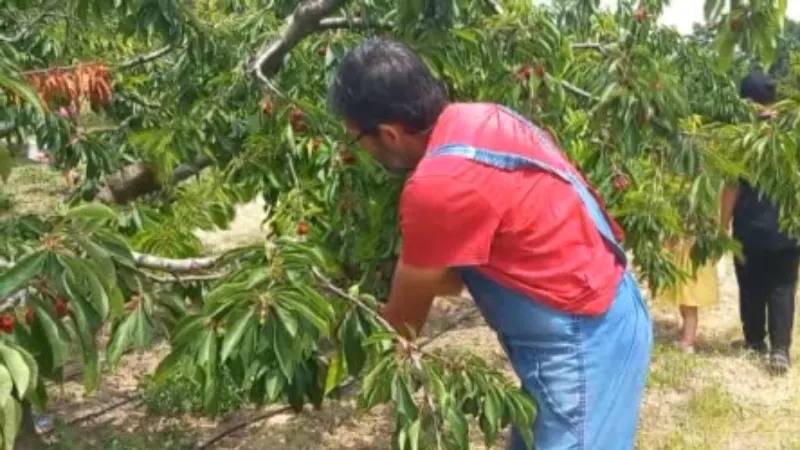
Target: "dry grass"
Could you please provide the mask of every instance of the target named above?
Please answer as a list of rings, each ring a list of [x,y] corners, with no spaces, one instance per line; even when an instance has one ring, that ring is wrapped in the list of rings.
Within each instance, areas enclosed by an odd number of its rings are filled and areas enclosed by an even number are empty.
[[[767,374],[761,361],[736,354],[728,344],[739,336],[737,295],[731,260],[725,259],[720,263],[721,303],[715,310],[701,312],[702,341],[697,355],[687,355],[669,346],[675,336],[677,315],[673,308],[657,305],[652,309],[656,320],[657,343],[643,410],[637,448],[641,450],[783,450],[800,449],[800,369],[794,367],[786,377],[774,378]],[[388,450],[392,423],[386,410],[379,410],[365,416],[355,416],[351,400],[329,402],[322,411],[278,416],[235,433],[213,448],[231,450],[298,450],[309,449],[332,450]],[[104,423],[65,428],[60,449],[92,448],[106,449],[183,448],[185,441],[210,436],[213,427],[236,421],[250,412],[240,411],[215,422],[194,417],[155,417],[136,407],[128,406],[102,417]],[[59,420],[78,416],[114,401],[121,396],[135,392],[138,378],[151,370],[164,349],[159,348],[150,353],[129,357],[117,373],[106,378],[98,394],[91,399],[82,397],[79,383],[69,382],[54,392],[53,411]],[[42,173],[41,168],[16,170],[8,187],[18,201],[15,212],[41,212],[56,207],[60,183],[57,173]],[[264,208],[259,203],[239,207],[237,219],[227,231],[200,234],[209,251],[218,251],[263,238],[260,226]],[[465,348],[501,364],[504,360],[493,334],[480,320],[445,334],[436,345],[447,348]],[[439,302],[434,310],[437,317],[456,314],[471,305]],[[111,424],[120,436],[108,435]],[[482,448],[480,436],[475,436],[476,448]]]

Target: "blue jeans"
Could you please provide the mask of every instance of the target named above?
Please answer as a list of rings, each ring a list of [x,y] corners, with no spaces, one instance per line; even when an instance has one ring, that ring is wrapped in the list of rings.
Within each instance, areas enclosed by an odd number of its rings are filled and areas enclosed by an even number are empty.
[[[555,310],[512,290],[505,288],[471,268],[462,269],[463,278],[489,325],[496,331],[525,390],[533,397],[538,407],[533,429],[536,450],[630,450],[634,448],[639,411],[649,367],[653,340],[651,316],[633,276],[627,271],[619,286],[615,300],[607,313],[597,317],[577,316]],[[522,450],[526,447],[517,432],[513,433],[510,450]]]

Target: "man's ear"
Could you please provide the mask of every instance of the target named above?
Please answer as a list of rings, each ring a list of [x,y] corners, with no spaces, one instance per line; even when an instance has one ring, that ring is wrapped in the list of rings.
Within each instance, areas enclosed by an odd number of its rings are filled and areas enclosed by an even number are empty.
[[[398,124],[382,124],[377,126],[378,136],[385,142],[396,143],[400,140],[403,133],[403,127]]]

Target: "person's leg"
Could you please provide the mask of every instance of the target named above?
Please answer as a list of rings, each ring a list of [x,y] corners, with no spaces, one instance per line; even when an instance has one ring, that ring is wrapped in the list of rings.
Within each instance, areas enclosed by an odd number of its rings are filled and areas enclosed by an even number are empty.
[[[504,287],[473,270],[461,270],[464,280],[488,324],[496,331],[523,386],[537,404],[536,420],[532,425],[537,450],[585,450],[589,449],[630,450],[634,448],[639,412],[650,362],[653,339],[652,319],[633,275],[627,274],[618,288],[617,297],[608,312],[598,317],[577,316],[552,309],[535,300]],[[515,431],[510,444],[511,450],[524,450],[526,445]]]
[[[698,326],[698,307],[694,306],[680,305],[679,308],[682,320],[681,335],[679,343],[682,346],[687,350],[693,351],[696,339]]]
[[[745,347],[761,352],[766,350],[765,340],[766,334],[766,300],[767,294],[763,277],[762,261],[758,252],[744,250],[744,260],[735,259],[735,270],[739,291],[740,315],[745,342]]]
[[[640,408],[649,370],[653,341],[652,319],[634,275],[628,274],[620,287],[618,297],[613,306],[604,317],[584,320],[581,331],[585,338],[587,351],[584,356],[586,367],[586,392],[587,422],[585,428],[586,449],[634,449]]]
[[[792,249],[775,253],[772,264],[771,294],[768,299],[769,337],[771,348],[771,368],[780,374],[788,370],[790,363],[789,354],[792,338],[795,309],[795,295],[798,277],[798,269],[800,265],[800,251]]]
[[[526,389],[536,401],[538,408],[533,430],[537,450],[585,450],[589,449],[630,450],[634,449],[640,407],[649,368],[653,339],[652,323],[649,311],[632,276],[628,274],[620,287],[618,296],[608,313],[598,318],[573,317],[569,339],[534,342],[507,340],[512,361]],[[509,450],[523,450],[525,446],[519,434],[514,432]]]

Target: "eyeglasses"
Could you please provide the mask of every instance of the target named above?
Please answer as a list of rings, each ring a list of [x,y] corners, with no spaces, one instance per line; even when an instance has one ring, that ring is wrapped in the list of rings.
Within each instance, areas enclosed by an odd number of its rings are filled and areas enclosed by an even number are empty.
[[[358,146],[359,142],[365,137],[372,132],[370,131],[372,130],[365,130],[363,131],[362,131],[357,135],[355,137],[348,141],[348,148],[352,148]]]

